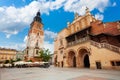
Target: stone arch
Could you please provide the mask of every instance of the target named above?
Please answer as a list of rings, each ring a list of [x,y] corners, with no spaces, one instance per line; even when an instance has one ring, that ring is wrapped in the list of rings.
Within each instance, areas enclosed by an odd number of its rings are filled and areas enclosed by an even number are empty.
[[[78,52],[73,49],[69,49],[70,50],[67,50],[66,54],[67,52],[66,56],[67,54],[67,57],[69,52],[74,52],[76,57],[77,54],[76,53]]]
[[[81,46],[83,47],[79,47],[77,50],[78,53],[81,49],[83,49],[88,50],[86,51],[90,53],[90,49],[89,49],[85,46]]]
[[[69,67],[76,67],[76,51],[72,50],[69,50],[67,53],[67,62]]]
[[[82,47],[78,48],[77,62],[77,66],[79,67],[83,67],[88,68],[90,67],[90,63],[89,59],[90,51],[87,47]]]

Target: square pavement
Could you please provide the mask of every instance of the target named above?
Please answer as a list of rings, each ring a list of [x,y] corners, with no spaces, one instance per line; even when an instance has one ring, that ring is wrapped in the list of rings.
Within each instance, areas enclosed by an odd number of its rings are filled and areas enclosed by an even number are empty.
[[[88,69],[72,68],[57,68],[52,66],[48,68],[32,67],[34,68],[0,68],[0,80],[120,80],[120,71],[110,70],[96,70],[98,69],[94,70]]]

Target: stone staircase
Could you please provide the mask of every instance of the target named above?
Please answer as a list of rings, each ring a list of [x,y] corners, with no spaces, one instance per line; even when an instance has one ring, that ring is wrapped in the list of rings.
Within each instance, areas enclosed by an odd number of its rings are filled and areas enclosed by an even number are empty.
[[[91,45],[95,46],[99,48],[105,48],[118,53],[120,54],[120,47],[115,46],[107,43],[99,43],[92,40],[91,41]]]

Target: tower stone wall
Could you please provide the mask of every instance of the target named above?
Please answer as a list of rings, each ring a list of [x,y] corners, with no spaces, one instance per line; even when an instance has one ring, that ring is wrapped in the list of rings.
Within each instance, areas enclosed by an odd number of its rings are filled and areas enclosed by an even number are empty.
[[[44,34],[42,21],[40,16],[40,12],[37,12],[36,16],[34,17],[33,21],[30,25],[30,29],[28,33],[28,37],[26,49],[26,56],[27,60],[32,60],[30,59],[35,60],[35,58],[39,56],[39,51],[43,48],[44,38]]]

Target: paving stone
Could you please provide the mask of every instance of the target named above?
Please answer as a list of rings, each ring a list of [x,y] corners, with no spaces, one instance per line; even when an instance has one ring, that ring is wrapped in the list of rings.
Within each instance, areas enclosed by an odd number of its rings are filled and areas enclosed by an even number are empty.
[[[30,68],[32,67],[28,68],[1,68],[0,71],[0,80],[120,80],[120,71],[110,70],[96,70],[98,69],[94,70],[88,69],[72,68],[57,68],[52,66],[48,68],[42,68],[36,67]]]

